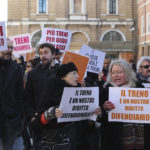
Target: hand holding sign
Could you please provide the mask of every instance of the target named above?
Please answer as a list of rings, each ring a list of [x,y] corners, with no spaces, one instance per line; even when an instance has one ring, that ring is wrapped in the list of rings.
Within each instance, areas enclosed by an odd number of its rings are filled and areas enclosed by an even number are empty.
[[[55,111],[55,116],[58,118],[62,117],[63,113],[59,108],[56,108]]]
[[[115,108],[115,105],[110,101],[105,101],[104,106],[103,104],[104,109],[108,110],[109,111]]]

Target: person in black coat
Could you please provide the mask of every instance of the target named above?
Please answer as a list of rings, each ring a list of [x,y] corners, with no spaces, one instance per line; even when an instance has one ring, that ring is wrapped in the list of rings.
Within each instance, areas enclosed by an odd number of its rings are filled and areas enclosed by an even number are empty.
[[[45,145],[46,141],[50,141],[51,143],[56,142],[56,144],[61,143],[68,143],[62,147],[62,149],[64,148],[68,149],[69,146],[70,148],[70,139],[72,142],[71,134],[73,134],[73,132],[72,130],[74,127],[73,123],[61,123],[57,124],[56,118],[61,116],[62,115],[62,111],[58,109],[61,99],[63,92],[64,87],[67,87],[78,86],[78,75],[76,66],[72,63],[67,63],[69,64],[64,64],[57,68],[56,73],[56,77],[55,75],[49,79],[46,90],[45,91],[41,97],[41,100],[39,104],[39,109],[42,114],[41,117],[42,121],[43,127],[43,135],[45,143],[42,144],[41,149],[43,150],[43,148]],[[44,123],[43,121],[43,117],[45,121]],[[62,136],[64,137],[60,137],[60,133]]]
[[[122,60],[114,60],[110,65],[106,84],[104,84],[104,88],[103,89],[100,84],[100,88],[100,104],[102,108],[101,129],[101,138],[102,150],[134,150],[139,149],[143,150],[144,146],[144,128],[142,124],[136,124],[136,126],[133,124],[124,123],[118,122],[108,122],[108,111],[109,111],[115,108],[114,104],[110,101],[112,99],[108,100],[109,91],[109,87],[118,87],[139,88],[144,87],[138,82],[137,81],[136,76],[134,72],[130,66],[126,61]],[[136,141],[136,136],[140,136],[140,141]]]
[[[148,56],[144,56],[142,57],[141,57],[137,64],[137,77],[138,81],[146,87],[150,88],[150,57]],[[144,150],[149,150],[150,148],[150,126],[149,124],[145,124],[144,129]]]
[[[78,75],[76,66],[71,62],[70,63],[64,64],[57,68],[56,72],[56,76],[50,78],[48,82],[48,86],[43,95],[39,104],[39,112],[41,112],[40,118],[41,122],[43,125],[43,135],[44,139],[41,143],[41,149],[44,150],[44,147],[49,146],[52,150],[55,146],[56,147],[62,150],[76,150],[76,131],[75,124],[71,122],[65,123],[57,123],[57,119],[56,118],[60,117],[64,114],[63,113],[58,107],[59,107],[64,88],[65,87],[75,87],[79,86],[78,81]],[[99,110],[95,110],[98,111],[94,113],[99,113]]]
[[[12,150],[14,142],[20,132],[21,128],[22,113],[23,107],[23,75],[21,69],[15,62],[11,60],[11,50],[13,49],[8,46],[8,50],[3,52],[0,53],[2,53],[2,57],[0,59],[0,138],[2,138],[2,144],[0,141],[0,147],[3,146],[3,149],[6,150]]]
[[[40,97],[46,87],[47,82],[49,77],[53,74],[55,74],[55,66],[52,66],[52,64],[54,60],[55,53],[55,49],[53,45],[48,43],[43,43],[38,46],[38,50],[40,57],[40,61],[39,65],[28,73],[27,77],[27,81],[25,87],[24,95],[26,111],[26,115],[30,125],[33,139],[34,148],[37,149],[38,147],[38,145],[41,139],[41,133],[40,128],[37,124],[36,122],[36,118],[38,115],[37,111]]]

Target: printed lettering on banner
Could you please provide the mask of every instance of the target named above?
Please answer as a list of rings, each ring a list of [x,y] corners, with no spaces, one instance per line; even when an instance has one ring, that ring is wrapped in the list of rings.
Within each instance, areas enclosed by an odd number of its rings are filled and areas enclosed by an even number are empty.
[[[87,68],[87,69],[86,71],[95,73],[99,74],[98,73],[102,72],[103,65],[105,56],[105,53],[97,50],[93,49],[90,47],[86,45],[83,45],[80,50],[80,54],[84,56],[86,56],[90,58]]]
[[[53,44],[55,48],[58,48],[61,52],[65,52],[65,50],[69,50],[69,48],[71,40],[72,32],[68,30],[59,29],[47,28],[43,28],[42,31],[42,37],[40,41],[40,43],[49,43]]]
[[[31,41],[30,33],[26,33],[28,34],[17,35],[15,36],[11,36],[10,38],[13,44],[14,49],[13,54],[22,54],[31,53],[32,52]]]
[[[150,123],[150,89],[148,88],[126,88],[110,87],[109,90],[109,100],[114,103],[115,107],[116,108],[112,110],[108,113],[108,117],[109,121],[121,122],[136,123]]]
[[[95,121],[97,116],[93,113],[95,109],[99,107],[99,91],[98,87],[75,87],[77,88],[69,87],[65,87],[64,90],[61,101],[59,109],[62,110],[63,114],[63,116],[62,117],[57,119],[59,123],[60,122],[66,122],[83,120],[90,119],[88,120],[93,120]]]

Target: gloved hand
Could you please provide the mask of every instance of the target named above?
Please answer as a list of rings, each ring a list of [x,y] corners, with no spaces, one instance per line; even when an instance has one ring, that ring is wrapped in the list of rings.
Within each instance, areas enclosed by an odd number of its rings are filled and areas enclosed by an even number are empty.
[[[44,118],[48,121],[56,117],[55,115],[55,111],[56,107],[50,107],[49,109],[44,112]]]

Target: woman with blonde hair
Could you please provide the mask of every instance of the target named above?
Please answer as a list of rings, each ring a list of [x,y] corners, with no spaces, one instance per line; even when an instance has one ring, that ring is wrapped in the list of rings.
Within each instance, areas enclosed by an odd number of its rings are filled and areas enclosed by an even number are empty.
[[[144,147],[144,128],[142,124],[133,124],[117,122],[108,122],[108,111],[110,111],[115,108],[115,105],[111,102],[111,98],[109,101],[108,99],[109,91],[109,87],[123,87],[130,88],[143,87],[142,85],[137,82],[136,75],[129,64],[129,63],[124,60],[115,60],[110,63],[107,79],[107,83],[104,86],[104,88],[100,89],[100,102],[102,109],[102,118],[101,123],[102,121],[101,130],[101,138],[102,150],[134,150],[138,149],[142,150]]]

